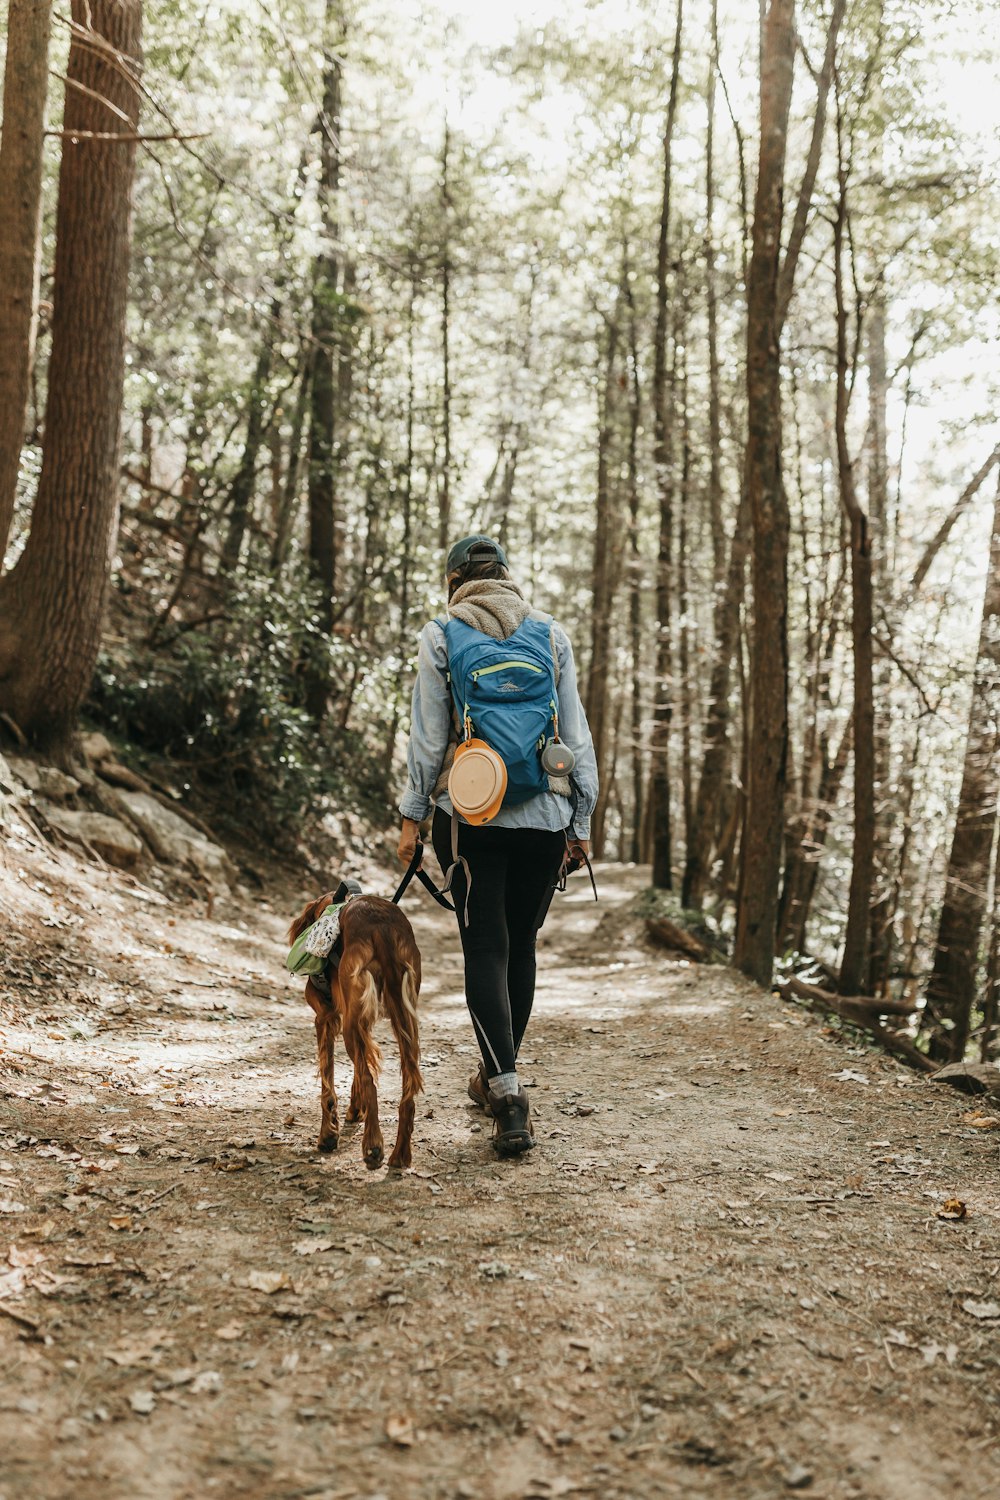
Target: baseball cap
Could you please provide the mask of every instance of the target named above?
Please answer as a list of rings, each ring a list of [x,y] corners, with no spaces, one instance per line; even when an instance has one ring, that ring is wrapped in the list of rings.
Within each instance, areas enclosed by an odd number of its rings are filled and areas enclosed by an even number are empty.
[[[485,535],[478,534],[465,537],[453,544],[449,551],[446,566],[446,574],[450,575],[470,562],[491,561],[507,567],[509,562],[502,546],[493,539]]]

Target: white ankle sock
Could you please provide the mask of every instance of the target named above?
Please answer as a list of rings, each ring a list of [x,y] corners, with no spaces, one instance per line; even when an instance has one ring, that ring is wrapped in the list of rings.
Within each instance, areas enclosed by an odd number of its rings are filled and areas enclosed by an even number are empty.
[[[518,1095],[519,1089],[519,1084],[517,1072],[513,1071],[489,1078],[489,1091],[494,1097],[501,1098],[505,1095],[510,1094]]]

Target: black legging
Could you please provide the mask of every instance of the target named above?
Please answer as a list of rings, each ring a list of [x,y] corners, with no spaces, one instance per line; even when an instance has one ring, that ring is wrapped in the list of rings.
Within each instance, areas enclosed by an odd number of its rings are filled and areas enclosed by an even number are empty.
[[[452,887],[464,954],[466,996],[488,1076],[515,1071],[517,1053],[532,1010],[536,975],[535,938],[546,913],[565,847],[563,831],[460,825],[459,831],[459,852],[467,859],[472,879],[468,899],[468,927],[463,920],[467,893],[465,872],[460,864],[455,870]],[[443,872],[451,866],[451,817],[436,809],[432,829],[433,846]]]

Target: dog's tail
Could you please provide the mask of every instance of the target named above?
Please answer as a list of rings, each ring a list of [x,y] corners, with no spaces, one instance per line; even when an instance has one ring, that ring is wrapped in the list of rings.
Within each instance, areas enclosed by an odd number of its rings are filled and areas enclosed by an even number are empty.
[[[422,1091],[424,1086],[419,1063],[419,1037],[416,1005],[419,991],[419,975],[412,964],[406,963],[403,967],[400,988],[400,998],[397,1033],[404,1069],[404,1089],[412,1096]]]
[[[354,1029],[364,1048],[365,1058],[373,1079],[377,1079],[381,1068],[381,1053],[372,1033],[380,1011],[378,990],[370,965],[375,957],[370,944],[360,942],[351,945],[341,963],[339,973],[340,986],[346,1002],[346,1014],[354,1019]]]

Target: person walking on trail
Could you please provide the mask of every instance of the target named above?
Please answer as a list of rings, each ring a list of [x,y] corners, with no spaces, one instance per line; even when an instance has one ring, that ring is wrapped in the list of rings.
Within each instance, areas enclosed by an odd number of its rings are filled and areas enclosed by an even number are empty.
[[[533,609],[510,574],[504,548],[487,536],[475,535],[454,543],[447,557],[448,615],[429,622],[421,632],[407,756],[408,784],[398,806],[403,819],[398,855],[406,865],[415,859],[421,826],[433,806],[432,843],[454,901],[464,955],[466,997],[483,1060],[469,1084],[469,1098],[494,1117],[493,1147],[503,1156],[515,1156],[534,1145],[527,1094],[518,1077],[517,1056],[532,1009],[536,972],[535,941],[565,863],[589,856],[590,818],[598,797],[598,771],[589,727],[579,695],[572,647],[566,633],[547,615]]]

